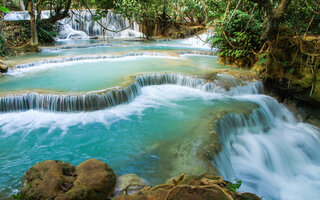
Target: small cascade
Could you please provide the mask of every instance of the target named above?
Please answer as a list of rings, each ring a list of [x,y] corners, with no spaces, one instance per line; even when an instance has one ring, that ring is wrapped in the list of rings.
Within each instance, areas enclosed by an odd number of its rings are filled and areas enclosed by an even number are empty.
[[[139,26],[136,22],[130,23],[130,21],[124,18],[120,14],[116,14],[110,9],[106,17],[101,18],[98,22],[93,20],[92,14],[88,11],[83,10],[81,11],[72,10],[70,13],[70,17],[63,19],[60,23],[65,25],[68,28],[64,28],[62,25],[63,30],[61,30],[60,38],[65,39],[66,34],[65,33],[65,29],[68,30],[72,29],[76,31],[81,31],[85,33],[90,36],[95,36],[118,37],[142,37],[143,35],[139,30]],[[101,25],[102,25],[108,29],[116,32],[112,32],[104,29]],[[95,13],[95,10],[91,10],[92,13]]]
[[[6,13],[3,20],[6,21],[13,21],[26,20],[30,20],[30,16],[28,11],[14,11]],[[42,12],[41,13],[41,19],[48,19],[50,16],[50,12],[48,11],[44,11]]]
[[[77,56],[62,58],[53,59],[41,60],[33,62],[23,64],[19,64],[14,67],[16,69],[28,68],[42,65],[47,64],[53,64],[69,62],[78,61],[95,60],[112,59],[130,57],[144,56],[163,57],[167,57],[176,58],[173,56],[171,56],[166,53],[147,51],[145,52],[134,52],[118,54],[111,54],[95,55],[91,55]],[[182,51],[174,52],[180,55],[201,55],[216,56],[216,52],[207,51],[185,50],[186,51]],[[108,44],[92,44],[92,47],[108,46]],[[58,48],[53,48],[52,50],[46,49],[43,50],[46,51],[44,52],[57,50],[65,47]],[[82,46],[77,47],[77,46],[71,48],[86,48]],[[8,75],[10,72],[14,72],[16,70],[9,70],[9,71]]]
[[[239,190],[253,192],[258,194],[267,200],[284,200],[319,199],[320,195],[320,166],[320,154],[315,152],[320,152],[320,130],[308,124],[302,123],[298,123],[290,111],[271,97],[263,95],[242,96],[243,101],[251,101],[260,107],[250,112],[249,116],[245,114],[237,114],[233,113],[226,115],[220,120],[216,122],[215,128],[219,136],[219,140],[223,147],[221,153],[215,156],[213,161],[221,174],[226,179],[231,180],[238,179],[244,182]]]
[[[93,20],[92,14],[88,11],[84,10],[80,11],[74,10],[70,10],[69,15],[70,16],[57,22],[60,30],[58,39],[89,39],[89,36],[108,37],[143,37],[143,34],[139,30],[139,25],[135,22],[131,22],[127,19],[123,18],[120,14],[115,14],[111,9],[106,16],[101,18],[98,22]],[[4,17],[4,21],[30,20],[30,16],[28,11],[16,11],[7,13]],[[50,17],[52,13],[48,10],[41,12],[41,19],[46,19]],[[105,30],[100,24],[107,28],[112,31]],[[91,10],[92,13],[95,13],[95,10]]]
[[[213,30],[209,29],[207,31],[199,35],[194,36],[186,39],[181,40],[181,43],[186,45],[192,45],[193,47],[197,47],[207,49],[212,49],[216,51],[219,51],[215,48],[212,48],[209,40],[213,35]]]
[[[50,59],[37,61],[24,64],[20,64],[15,66],[16,69],[28,68],[42,65],[47,64],[53,64],[69,62],[78,61],[95,60],[112,59],[129,57],[144,56],[156,56],[161,57],[166,56],[164,57],[169,57],[168,54],[156,52],[131,52],[133,53],[116,54],[96,55],[92,55],[76,56],[58,59]],[[11,70],[11,72],[13,71],[15,70]]]
[[[75,30],[68,24],[64,24],[63,26],[61,22],[60,25],[59,39],[89,39],[89,36],[83,31]]]
[[[54,47],[40,48],[40,51],[43,52],[51,52],[63,50],[76,49],[90,48],[101,47],[111,47],[112,45],[108,43],[99,43],[97,44],[78,45],[64,46]]]
[[[139,95],[142,87],[154,85],[172,84],[196,88],[205,91],[229,94],[227,93],[233,94],[232,90],[227,91],[219,86],[220,82],[218,78],[215,82],[207,82],[205,79],[188,76],[177,74],[153,74],[149,75],[145,75],[137,76],[134,82],[123,88],[112,88],[104,91],[73,95],[40,94],[36,93],[29,93],[21,95],[11,95],[0,97],[0,112],[7,112],[22,111],[32,109],[46,111],[72,112],[83,111],[91,111],[103,109],[132,101],[135,97]],[[257,87],[261,87],[261,83],[255,84],[249,84],[242,86],[236,86],[246,88]],[[260,89],[246,89],[242,91],[257,93]]]

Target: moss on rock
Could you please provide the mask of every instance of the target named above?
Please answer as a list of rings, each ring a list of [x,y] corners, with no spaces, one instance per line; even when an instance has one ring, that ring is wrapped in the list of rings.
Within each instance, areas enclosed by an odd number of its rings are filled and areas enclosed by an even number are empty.
[[[77,168],[71,164],[61,161],[49,160],[38,163],[30,168],[26,173],[24,177],[25,179],[25,184],[20,193],[24,200],[83,200],[87,199],[96,200],[103,200],[114,192],[114,188],[116,183],[116,175],[110,167],[102,161],[94,159],[90,159],[80,164]]]

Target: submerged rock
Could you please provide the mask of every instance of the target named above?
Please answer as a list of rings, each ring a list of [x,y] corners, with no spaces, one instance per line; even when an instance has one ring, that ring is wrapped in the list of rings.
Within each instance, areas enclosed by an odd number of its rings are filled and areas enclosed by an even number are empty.
[[[112,194],[113,194],[116,182],[116,175],[110,167],[102,161],[94,159],[90,159],[80,164],[76,167],[68,163],[61,161],[49,160],[41,162],[31,167],[25,174],[25,183],[20,195],[27,200],[49,199],[62,200],[79,200],[84,199],[101,200]]]
[[[115,195],[127,194],[130,195],[135,193],[144,188],[148,186],[150,186],[150,184],[144,179],[135,174],[126,174],[119,177],[118,177],[115,191]]]

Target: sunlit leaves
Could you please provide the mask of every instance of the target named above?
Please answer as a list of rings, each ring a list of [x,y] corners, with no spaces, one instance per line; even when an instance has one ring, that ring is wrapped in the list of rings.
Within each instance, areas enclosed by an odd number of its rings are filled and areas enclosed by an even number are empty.
[[[10,9],[4,7],[0,7],[0,11],[5,12],[3,13],[11,12]]]

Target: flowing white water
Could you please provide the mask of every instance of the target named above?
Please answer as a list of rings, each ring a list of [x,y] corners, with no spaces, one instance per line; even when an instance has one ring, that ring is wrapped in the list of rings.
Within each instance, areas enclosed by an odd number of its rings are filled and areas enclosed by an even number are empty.
[[[22,111],[31,109],[47,111],[73,112],[82,111],[90,111],[99,110],[110,107],[130,102],[141,93],[141,88],[146,86],[155,85],[171,84],[190,87],[191,88],[196,88],[208,92],[223,93],[231,95],[238,94],[256,94],[260,92],[262,87],[260,82],[247,83],[243,86],[238,86],[239,81],[237,81],[234,77],[227,75],[218,75],[216,81],[212,82],[207,82],[205,79],[177,74],[151,74],[147,75],[137,76],[133,82],[124,88],[115,88],[107,89],[104,91],[92,92],[81,94],[42,94],[34,92],[15,95],[8,95],[0,98],[0,111],[5,112]],[[228,87],[232,87],[230,90],[226,91]]]
[[[178,101],[187,98],[201,98],[205,100],[213,99],[222,97],[222,94],[210,93],[192,88],[175,85],[162,85],[160,86],[149,86],[142,88],[141,95],[135,98],[135,100],[128,104],[120,105],[112,108],[91,112],[65,113],[49,112],[45,112],[34,110],[23,112],[4,113],[0,115],[0,130],[6,134],[1,136],[1,138],[6,138],[12,134],[23,130],[27,128],[30,132],[42,128],[50,126],[53,129],[61,129],[65,132],[70,128],[78,124],[85,125],[95,123],[100,123],[108,127],[115,122],[119,120],[129,119],[130,115],[142,115],[143,111],[149,108],[157,109],[157,107],[164,106],[175,107],[180,105],[171,102]]]
[[[133,52],[133,53],[118,54],[102,55],[96,55],[76,56],[64,58],[50,59],[37,61],[24,64],[20,64],[15,66],[16,69],[27,68],[44,65],[47,64],[53,64],[70,62],[79,61],[90,61],[108,59],[116,59],[129,57],[146,56],[162,57],[175,58],[165,53],[153,52],[142,52],[138,53]],[[14,73],[14,70],[9,70],[9,74]]]
[[[58,39],[82,39],[86,40],[89,39],[89,36],[95,36],[118,37],[122,38],[129,37],[143,37],[143,34],[139,30],[139,25],[135,22],[131,22],[120,15],[114,13],[111,9],[106,16],[101,18],[98,22],[94,20],[92,14],[88,11],[84,11],[70,10],[69,15],[70,16],[57,22],[59,26],[60,30]],[[9,21],[26,20],[30,20],[30,16],[28,11],[17,11],[15,12],[9,12],[4,16],[4,20]],[[50,17],[51,12],[47,10],[41,12],[41,18],[46,19]],[[94,14],[95,10],[90,11]],[[103,25],[107,29],[102,28]]]
[[[30,18],[29,11],[14,11],[10,12],[7,12],[5,15],[3,20],[7,21],[11,21],[26,20],[30,20]],[[50,12],[48,11],[43,11],[41,14],[41,18],[44,19],[48,19],[50,16]]]
[[[208,49],[212,49],[211,44],[208,42],[210,41],[213,34],[211,29],[208,29],[207,31],[199,35],[194,36],[186,39],[181,40],[181,43],[184,44],[193,45],[191,46],[196,47]],[[217,51],[216,47],[215,49],[214,47],[213,49]]]
[[[219,135],[219,139],[223,146],[222,152],[214,158],[214,162],[223,176],[231,181],[236,178],[243,181],[241,191],[249,191],[260,195],[267,200],[289,200],[320,199],[320,134],[319,129],[308,124],[297,122],[291,112],[273,98],[263,95],[249,95],[247,96],[241,96],[238,100],[250,101],[259,105],[259,108],[254,111],[249,117],[239,114],[230,114],[223,117],[222,120],[216,123],[216,129]]]
[[[60,23],[63,25],[60,34],[60,39],[72,39],[72,34],[70,35],[70,29],[77,31],[75,34],[79,33],[79,31],[85,33],[90,36],[97,36],[118,37],[143,37],[143,34],[139,30],[139,25],[135,22],[130,23],[130,21],[124,18],[120,15],[115,13],[110,9],[106,17],[102,17],[99,21],[94,21],[92,14],[88,11],[80,11],[72,10],[70,13],[70,17],[63,19]],[[102,25],[108,29],[113,31],[104,30],[105,29],[100,25]],[[90,12],[95,13],[95,9]]]

